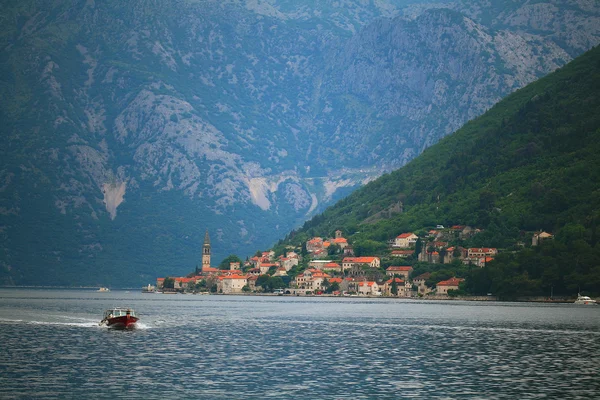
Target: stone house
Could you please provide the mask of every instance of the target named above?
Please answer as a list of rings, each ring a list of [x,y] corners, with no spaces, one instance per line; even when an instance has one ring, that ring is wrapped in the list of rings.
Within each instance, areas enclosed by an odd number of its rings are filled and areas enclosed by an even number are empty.
[[[358,294],[370,296],[381,295],[381,289],[377,282],[373,281],[362,281],[364,282],[359,282],[358,287]]]
[[[418,236],[411,232],[407,233],[403,233],[398,236],[395,238],[394,247],[403,248],[408,248],[413,247],[418,239]]]
[[[458,290],[460,282],[464,281],[464,279],[454,277],[447,280],[443,281],[437,283],[436,288],[436,294],[439,295],[447,295],[448,291],[451,290]]]
[[[386,275],[391,276],[398,275],[402,275],[406,281],[407,280],[408,280],[410,274],[413,270],[414,269],[410,266],[391,266],[386,269]]]
[[[552,239],[553,235],[549,233],[543,231],[541,232],[535,232],[532,238],[532,246],[538,246],[543,240]]]
[[[383,286],[382,291],[384,295],[389,296],[394,296],[394,294],[392,294],[392,289],[393,283],[395,280],[397,287],[398,290],[397,295],[399,297],[405,297],[406,295],[405,281],[399,278],[395,277],[386,281]]]
[[[417,293],[424,295],[429,293],[433,290],[426,285],[426,281],[431,277],[431,273],[427,272],[413,278],[413,284],[418,287],[417,288]]]
[[[323,271],[328,271],[337,273],[341,273],[342,271],[342,266],[339,264],[334,262],[330,262],[322,266]]]
[[[498,252],[496,248],[469,248],[468,251],[467,257],[471,259],[476,258],[480,258],[488,256],[490,257],[494,257]]]
[[[370,266],[372,268],[380,268],[380,259],[377,257],[368,257],[345,257],[342,261],[342,267],[344,271],[352,268],[356,265],[363,264]]]
[[[221,276],[217,284],[217,290],[223,294],[242,293],[243,291],[243,287],[247,285],[247,277],[240,275]]]
[[[315,291],[324,290],[323,281],[331,277],[320,270],[314,269],[307,269],[301,274],[296,277],[292,284],[294,286],[297,288],[310,290]]]

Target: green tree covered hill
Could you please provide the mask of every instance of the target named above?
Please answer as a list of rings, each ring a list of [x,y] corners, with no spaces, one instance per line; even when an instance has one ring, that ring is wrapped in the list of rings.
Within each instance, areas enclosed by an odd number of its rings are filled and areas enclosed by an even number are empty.
[[[420,156],[401,169],[375,180],[306,223],[300,230],[291,233],[286,240],[299,243],[314,235],[331,235],[335,229],[342,229],[358,248],[376,251],[386,248],[385,242],[401,233],[443,225],[461,224],[484,228],[472,244],[479,246],[497,247],[505,250],[488,266],[469,273],[465,288],[473,294],[494,292],[506,297],[555,293],[571,294],[579,290],[600,293],[600,247],[597,229],[600,219],[600,70],[600,48],[594,48],[564,67],[512,94],[481,116],[469,122],[459,130],[428,149]],[[522,249],[514,244],[521,242],[527,243],[527,232],[545,230],[556,234],[556,239],[539,247]]]

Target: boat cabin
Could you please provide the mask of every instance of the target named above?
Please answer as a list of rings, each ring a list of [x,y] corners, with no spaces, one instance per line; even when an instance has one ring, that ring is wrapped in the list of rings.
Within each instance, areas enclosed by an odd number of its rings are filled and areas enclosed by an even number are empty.
[[[104,319],[109,319],[122,316],[127,316],[128,314],[133,317],[137,317],[137,316],[134,310],[129,308],[110,308],[112,309],[107,309],[104,314]]]

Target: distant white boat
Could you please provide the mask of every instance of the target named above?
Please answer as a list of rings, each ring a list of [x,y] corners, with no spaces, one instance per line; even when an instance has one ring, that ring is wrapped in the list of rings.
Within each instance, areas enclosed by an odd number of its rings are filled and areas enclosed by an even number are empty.
[[[99,292],[110,292],[110,289],[106,287],[101,287],[96,291]]]
[[[576,304],[591,305],[595,305],[597,304],[596,300],[594,300],[587,296],[581,296],[579,293],[577,300],[573,303]]]
[[[156,289],[154,285],[148,284],[147,286],[142,288],[142,292],[147,293],[151,293],[156,291]]]

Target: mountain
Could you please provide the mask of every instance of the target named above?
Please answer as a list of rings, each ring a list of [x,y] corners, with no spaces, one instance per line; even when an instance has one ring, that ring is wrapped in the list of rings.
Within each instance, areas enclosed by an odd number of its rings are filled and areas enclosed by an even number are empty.
[[[525,3],[503,1],[478,7],[462,2],[381,1],[375,2],[350,1],[340,8],[334,0],[315,4],[281,1],[65,1],[9,1],[2,10],[5,27],[0,34],[0,118],[2,122],[0,157],[0,280],[6,284],[98,285],[143,284],[165,274],[183,274],[198,264],[204,231],[209,229],[216,261],[232,253],[244,255],[266,247],[311,216],[386,171],[400,167],[466,121],[482,113],[503,96],[547,73],[599,42],[600,13],[596,4],[584,1]]]
[[[474,294],[494,293],[509,298],[521,295],[573,294],[581,289],[600,294],[600,244],[597,227],[600,220],[600,114],[600,47],[596,47],[555,72],[517,91],[495,105],[483,115],[469,122],[456,132],[427,149],[404,167],[367,184],[311,220],[288,237],[286,243],[298,244],[315,235],[330,237],[337,228],[345,232],[359,252],[385,252],[387,241],[404,232],[432,229],[439,225],[469,225],[484,230],[467,243],[475,247],[497,247],[504,251],[488,267],[463,273],[467,276],[467,287]],[[539,230],[553,232],[557,238],[534,249],[524,244],[526,238],[531,244],[531,232]]]

